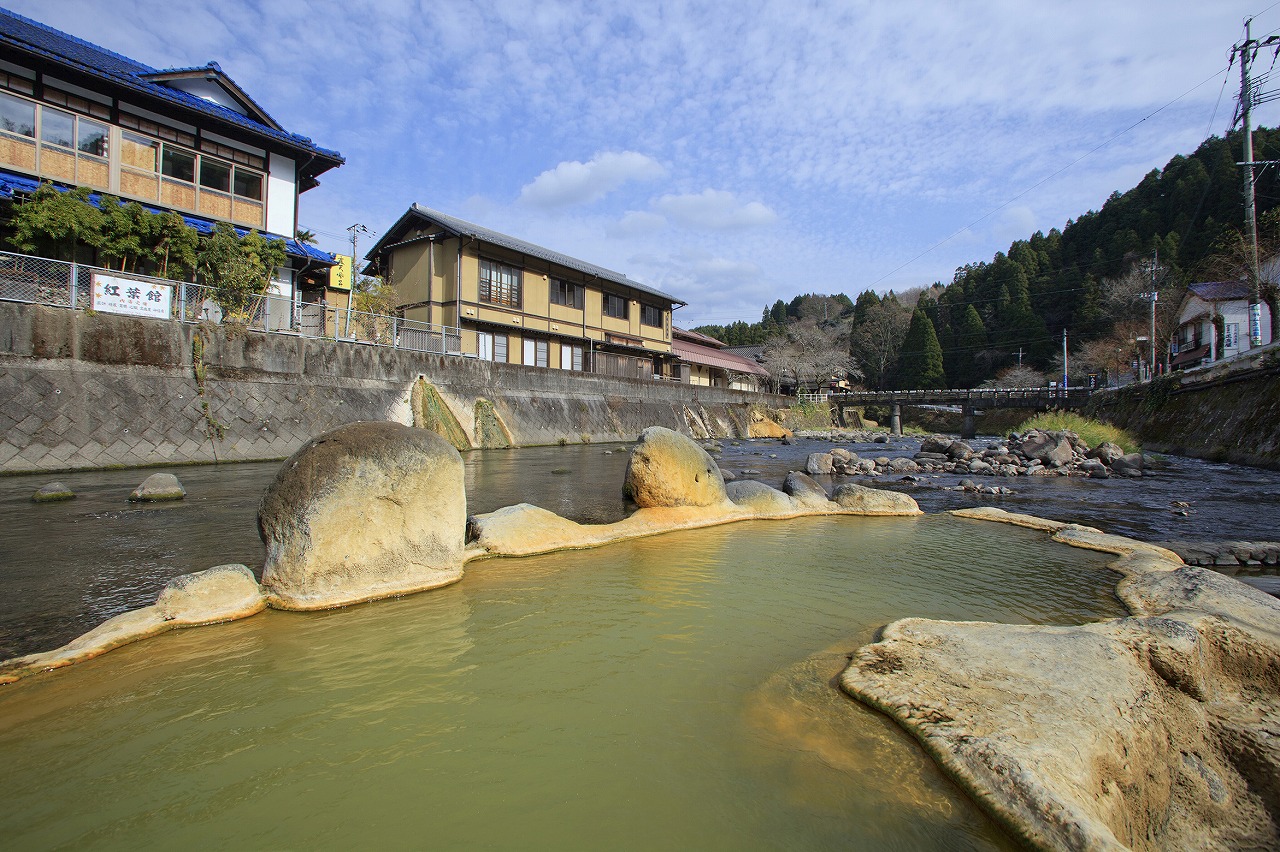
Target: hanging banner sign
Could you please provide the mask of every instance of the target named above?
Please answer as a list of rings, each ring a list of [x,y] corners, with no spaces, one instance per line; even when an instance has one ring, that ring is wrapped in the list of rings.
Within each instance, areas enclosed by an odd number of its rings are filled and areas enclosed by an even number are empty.
[[[93,309],[97,311],[165,319],[170,319],[171,312],[172,286],[94,273],[93,278]]]

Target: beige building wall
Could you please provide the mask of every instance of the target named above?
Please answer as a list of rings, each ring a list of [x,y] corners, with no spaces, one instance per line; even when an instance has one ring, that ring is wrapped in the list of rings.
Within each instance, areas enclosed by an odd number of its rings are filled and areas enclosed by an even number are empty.
[[[478,331],[508,334],[508,360],[512,363],[525,363],[524,339],[538,339],[548,341],[548,367],[561,367],[561,350],[579,340],[585,351],[608,341],[610,335],[629,345],[658,353],[671,353],[671,310],[656,299],[651,303],[663,312],[661,327],[641,324],[641,301],[623,292],[623,286],[608,288],[628,300],[627,319],[603,316],[603,284],[578,272],[488,244],[478,245],[463,243],[459,276],[459,237],[433,241],[417,240],[398,247],[390,252],[389,271],[406,319],[462,328],[462,352],[475,355],[479,353]],[[479,272],[481,258],[508,264],[521,270],[521,302],[519,307],[479,302]],[[583,287],[584,295],[582,310],[550,303],[551,280],[557,278]]]

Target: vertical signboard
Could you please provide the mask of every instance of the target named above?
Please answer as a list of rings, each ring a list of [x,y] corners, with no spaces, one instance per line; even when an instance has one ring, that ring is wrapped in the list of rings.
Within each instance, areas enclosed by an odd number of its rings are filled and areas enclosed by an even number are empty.
[[[170,319],[171,313],[172,287],[168,285],[94,273],[92,307],[97,311],[165,319]]]

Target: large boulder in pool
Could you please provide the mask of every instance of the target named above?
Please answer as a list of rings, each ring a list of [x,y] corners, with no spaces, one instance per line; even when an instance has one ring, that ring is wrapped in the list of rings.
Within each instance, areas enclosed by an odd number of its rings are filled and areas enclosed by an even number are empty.
[[[772,515],[792,514],[796,512],[796,506],[788,495],[759,481],[751,480],[741,480],[728,483],[726,489],[729,499],[735,504],[763,516]]]
[[[832,496],[832,500],[851,513],[865,515],[905,516],[922,514],[916,501],[908,495],[884,489],[872,488],[851,483],[838,486]]]
[[[628,460],[623,490],[640,508],[692,506],[697,507],[721,505],[728,502],[724,480],[716,463],[707,452],[690,438],[667,428],[655,426],[644,429]]]
[[[462,575],[466,514],[463,463],[456,449],[436,433],[388,422],[357,422],[340,427],[311,440],[286,461],[261,501],[258,519],[260,534],[268,550],[262,581],[272,606],[287,609],[321,609],[433,588],[457,581]]]

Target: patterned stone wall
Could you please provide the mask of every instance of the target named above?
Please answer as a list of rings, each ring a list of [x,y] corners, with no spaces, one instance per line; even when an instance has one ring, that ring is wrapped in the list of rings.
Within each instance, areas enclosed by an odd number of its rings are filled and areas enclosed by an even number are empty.
[[[652,381],[623,379],[451,357],[399,352],[380,347],[248,332],[229,336],[222,329],[0,302],[0,472],[10,473],[118,466],[259,460],[286,457],[314,435],[347,422],[372,419],[414,423],[413,388],[419,379],[435,387],[471,446],[483,446],[485,429],[477,436],[476,410],[491,411],[516,445],[631,440],[648,425],[663,425],[694,435],[746,435],[752,406],[785,406],[786,398]]]

